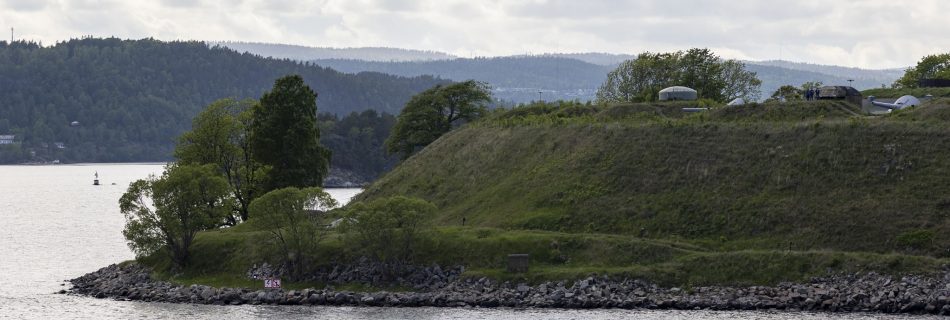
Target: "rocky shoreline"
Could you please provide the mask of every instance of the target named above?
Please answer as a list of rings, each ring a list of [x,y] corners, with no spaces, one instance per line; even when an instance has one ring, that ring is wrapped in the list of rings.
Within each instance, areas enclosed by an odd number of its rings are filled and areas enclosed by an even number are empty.
[[[950,271],[941,277],[922,277],[910,276],[898,278],[871,273],[819,278],[802,284],[785,283],[772,287],[763,286],[745,287],[694,287],[687,290],[679,288],[664,288],[643,281],[605,277],[592,277],[572,282],[548,282],[533,286],[524,284],[500,283],[484,278],[480,279],[447,277],[429,286],[431,290],[419,292],[375,292],[371,293],[339,291],[332,288],[295,290],[258,290],[242,288],[215,288],[201,285],[181,286],[151,279],[149,269],[133,264],[123,266],[113,265],[71,280],[72,289],[59,292],[102,298],[159,302],[226,305],[259,304],[282,305],[330,305],[408,307],[430,306],[439,307],[594,308],[654,309],[763,310],[904,313],[950,315]]]

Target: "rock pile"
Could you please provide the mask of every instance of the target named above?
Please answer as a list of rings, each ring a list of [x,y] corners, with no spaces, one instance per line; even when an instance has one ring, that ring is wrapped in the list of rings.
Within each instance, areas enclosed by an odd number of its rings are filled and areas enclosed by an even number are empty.
[[[423,292],[387,292],[361,293],[329,289],[281,290],[258,290],[201,286],[179,286],[151,279],[148,269],[133,264],[124,266],[113,265],[72,280],[71,293],[103,298],[180,303],[231,305],[248,304],[391,306],[482,307],[595,308],[705,309],[720,310],[804,310],[841,312],[858,311],[862,312],[950,314],[950,273],[937,277],[893,277],[871,273],[812,279],[809,283],[784,283],[777,286],[729,287],[696,287],[686,290],[679,288],[665,288],[639,280],[592,277],[572,282],[547,282],[534,286],[510,283],[499,283],[486,278],[477,279],[448,276],[437,284],[423,287]],[[368,278],[358,274],[360,266],[337,270],[333,279],[362,281]]]
[[[464,267],[460,266],[450,267],[443,267],[438,265],[426,266],[403,264],[388,264],[376,262],[362,257],[356,264],[338,264],[326,269],[318,270],[305,279],[308,282],[313,282],[331,284],[348,284],[357,283],[375,287],[396,286],[410,288],[415,290],[430,291],[439,289],[458,280],[464,271]],[[285,277],[285,268],[273,266],[267,263],[255,265],[246,272],[248,279],[256,280]]]

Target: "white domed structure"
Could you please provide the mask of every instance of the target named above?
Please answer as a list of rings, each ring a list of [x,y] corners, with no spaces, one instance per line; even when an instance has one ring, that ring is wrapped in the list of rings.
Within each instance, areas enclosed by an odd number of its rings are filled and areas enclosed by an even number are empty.
[[[679,86],[672,86],[659,91],[659,101],[673,101],[677,100],[684,101],[689,101],[696,100],[698,95],[696,90],[687,87]]]
[[[876,98],[873,96],[868,97],[869,102],[874,105],[880,107],[888,109],[887,113],[896,110],[900,110],[905,108],[909,108],[917,106],[921,104],[921,101],[915,97],[911,95],[904,95],[892,103],[887,103],[883,102],[875,101]]]

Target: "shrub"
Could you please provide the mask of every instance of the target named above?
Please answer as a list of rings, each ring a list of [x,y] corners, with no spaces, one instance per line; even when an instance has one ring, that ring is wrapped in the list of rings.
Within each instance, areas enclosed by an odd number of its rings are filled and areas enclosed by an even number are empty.
[[[253,201],[249,207],[250,217],[271,234],[274,243],[281,255],[282,263],[288,268],[293,278],[299,278],[304,272],[303,267],[309,263],[312,258],[310,254],[325,234],[325,229],[319,222],[317,212],[337,206],[337,202],[319,187],[301,189],[290,187],[272,191]]]
[[[925,249],[931,245],[936,234],[931,230],[922,230],[914,230],[903,233],[897,236],[896,240],[899,245],[912,249]]]
[[[378,260],[389,263],[402,262],[410,262],[413,251],[413,246],[419,242],[422,233],[432,227],[429,222],[437,210],[436,206],[424,200],[399,196],[374,200],[367,203],[360,202],[349,205],[345,213],[346,217],[344,227],[347,236],[346,240],[356,251]]]

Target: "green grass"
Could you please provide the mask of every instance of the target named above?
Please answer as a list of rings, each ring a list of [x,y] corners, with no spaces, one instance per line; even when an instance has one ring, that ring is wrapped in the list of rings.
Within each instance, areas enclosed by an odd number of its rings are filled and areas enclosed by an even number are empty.
[[[646,279],[670,286],[719,285],[765,285],[788,281],[804,281],[812,277],[833,273],[874,271],[890,274],[928,274],[944,268],[950,260],[901,254],[884,254],[830,251],[736,250],[716,248],[707,244],[684,241],[648,239],[632,236],[590,233],[568,233],[532,230],[508,230],[472,227],[441,227],[428,234],[424,243],[414,257],[419,264],[438,263],[445,265],[465,265],[466,271],[462,276],[471,278],[489,277],[496,280],[535,283],[546,281],[568,281],[584,278],[594,274]],[[268,259],[255,251],[269,249],[259,243],[232,240],[241,237],[254,238],[255,231],[218,230],[202,233],[196,242],[192,264],[178,274],[167,273],[167,259],[159,255],[142,261],[157,268],[156,278],[183,285],[199,284],[220,287],[262,288],[262,282],[246,279],[243,274],[251,265]],[[320,259],[316,265],[356,258],[345,256],[347,251],[332,235],[312,254]],[[531,258],[529,272],[514,274],[505,272],[505,257],[512,253],[529,253]],[[362,291],[407,291],[411,289],[399,287],[376,287],[359,284],[333,285],[336,290]],[[283,287],[288,289],[325,288],[327,284],[312,282],[295,282],[284,279]]]
[[[436,223],[445,226],[459,225],[463,217],[472,225],[491,228],[543,230],[570,233],[598,233],[689,241],[732,250],[778,249],[890,252],[947,256],[950,243],[950,163],[950,128],[946,121],[918,115],[944,112],[946,105],[930,105],[877,118],[858,114],[859,110],[840,101],[776,105],[749,105],[668,119],[658,113],[653,105],[599,106],[577,117],[562,117],[553,112],[507,117],[503,114],[451,132],[385,175],[355,199],[360,200],[404,194],[429,200],[440,208]],[[936,235],[927,248],[906,248],[896,238],[910,230],[929,230]],[[643,109],[648,116],[634,116],[616,109]]]

